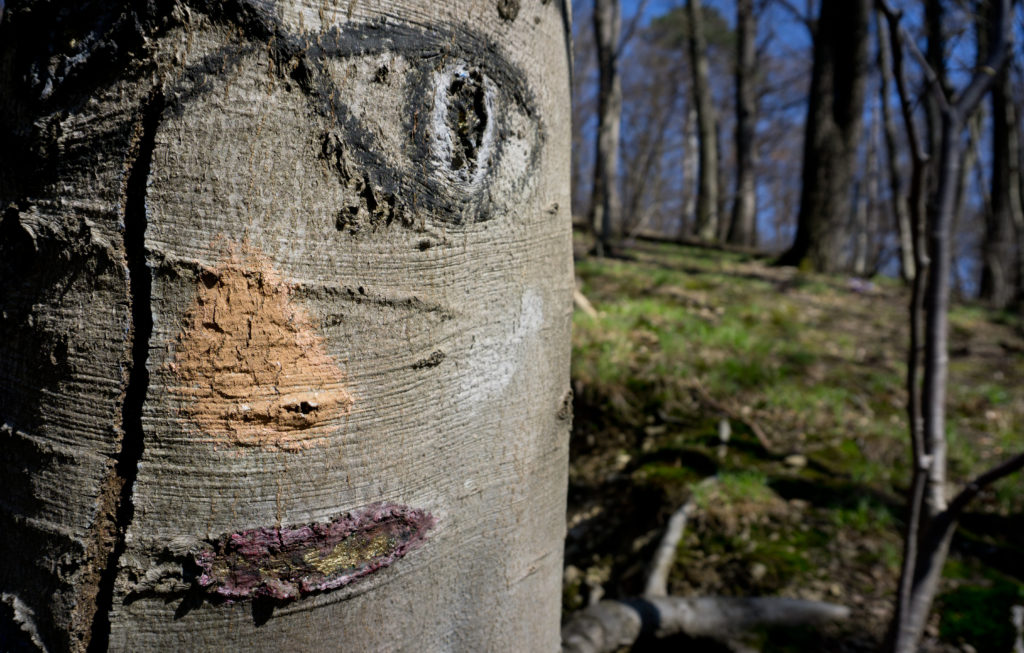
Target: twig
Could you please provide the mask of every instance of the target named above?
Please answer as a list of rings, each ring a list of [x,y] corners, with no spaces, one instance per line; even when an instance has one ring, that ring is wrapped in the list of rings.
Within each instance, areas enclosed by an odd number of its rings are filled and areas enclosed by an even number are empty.
[[[763,448],[769,453],[773,453],[773,446],[770,440],[757,422],[712,397],[700,381],[699,379],[694,378],[692,381],[692,387],[696,390],[702,401],[713,409],[726,415],[731,419],[741,422],[749,428]]]
[[[574,288],[573,295],[574,305],[590,317],[596,319],[599,315],[597,311],[586,297],[578,288]]]
[[[995,482],[1011,474],[1024,468],[1024,451],[983,473],[967,484],[951,501],[945,513],[950,519],[957,520],[969,504],[983,489]]]
[[[816,33],[817,26],[814,18],[806,15],[797,8],[788,0],[774,0],[775,3],[790,13],[793,17],[804,25],[808,29],[812,36]]]
[[[709,477],[700,482],[693,490],[685,503],[673,513],[669,520],[664,534],[653,557],[651,568],[645,587],[644,595],[649,597],[654,596],[668,596],[667,588],[668,576],[675,558],[678,545],[682,538],[688,518],[696,508],[695,499],[697,489],[717,482],[716,477]]]

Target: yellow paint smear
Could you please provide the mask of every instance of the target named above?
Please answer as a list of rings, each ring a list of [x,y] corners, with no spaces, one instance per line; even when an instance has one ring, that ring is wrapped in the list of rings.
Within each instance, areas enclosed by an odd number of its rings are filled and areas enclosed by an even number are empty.
[[[354,541],[342,540],[329,552],[322,556],[317,550],[307,552],[302,559],[325,576],[331,576],[343,570],[353,569],[376,558],[382,558],[392,553],[395,547],[395,542],[390,538],[381,534],[370,539],[358,538]]]
[[[202,271],[194,305],[186,312],[172,367],[182,384],[171,391],[186,398],[186,412],[199,429],[212,439],[237,445],[287,450],[295,450],[322,443],[333,420],[348,414],[353,401],[344,386],[345,376],[334,359],[326,352],[323,337],[315,330],[306,311],[291,301],[291,291],[263,253],[247,244],[230,248],[218,266]]]

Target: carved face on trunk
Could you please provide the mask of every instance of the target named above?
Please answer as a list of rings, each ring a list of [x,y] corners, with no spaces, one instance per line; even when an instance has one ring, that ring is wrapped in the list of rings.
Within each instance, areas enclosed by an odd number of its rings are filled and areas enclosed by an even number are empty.
[[[496,45],[479,35],[386,24],[348,25],[316,32],[290,33],[277,21],[263,15],[261,26],[274,35],[269,54],[244,42],[203,52],[179,51],[185,72],[162,89],[169,116],[182,127],[165,141],[168,154],[179,152],[200,158],[194,179],[176,179],[166,190],[203,189],[186,207],[171,207],[181,197],[160,197],[173,214],[159,252],[169,258],[193,258],[197,264],[193,299],[173,342],[172,389],[200,442],[291,451],[325,443],[370,397],[346,371],[362,343],[390,335],[386,346],[374,346],[374,367],[388,354],[392,364],[409,370],[408,375],[428,379],[460,361],[430,339],[459,321],[464,307],[440,296],[460,285],[472,288],[474,280],[455,275],[440,294],[433,280],[399,271],[373,285],[358,259],[372,250],[399,248],[400,255],[385,257],[413,269],[433,264],[492,219],[513,233],[523,195],[538,164],[543,132],[522,72],[503,60]],[[475,374],[469,398],[509,373],[499,348],[520,343],[523,333],[482,334],[484,361],[462,360],[462,369]],[[538,311],[538,295],[527,290],[510,299],[504,322],[515,323],[524,311]],[[207,85],[212,63],[236,71],[226,89]],[[272,102],[254,101],[269,86]]]
[[[21,537],[3,549],[30,609],[71,639],[44,634],[58,650],[98,632],[97,646],[133,650],[313,647],[341,642],[369,650],[419,647],[489,650],[514,640],[530,651],[554,648],[564,509],[571,270],[568,210],[568,10],[566,3],[483,0],[312,3],[298,0],[121,0],[110,2],[7,3],[0,41],[2,248],[0,271],[16,279],[0,325],[5,336],[4,430],[12,455],[4,467],[17,491],[0,518]],[[272,616],[216,600],[295,600]]]
[[[551,260],[547,232],[532,225],[553,222],[558,205],[538,199],[545,129],[523,72],[505,59],[497,43],[464,28],[431,29],[383,22],[298,31],[264,15],[254,18],[270,44],[226,39],[216,15],[209,29],[185,35],[170,49],[179,72],[158,84],[164,106],[154,141],[146,239],[153,267],[155,312],[152,392],[171,399],[152,411],[161,464],[183,464],[188,457],[209,457],[210,467],[243,465],[246,477],[215,475],[195,481],[213,485],[216,496],[239,493],[243,487],[290,488],[247,497],[248,525],[306,527],[288,514],[331,514],[381,502],[427,510],[445,527],[447,510],[491,485],[486,470],[507,467],[528,454],[535,437],[520,437],[518,429],[533,430],[528,413],[531,369],[552,367],[539,336],[552,308],[537,261]],[[223,538],[234,531],[219,526],[210,533]],[[239,523],[218,509],[217,522]]]

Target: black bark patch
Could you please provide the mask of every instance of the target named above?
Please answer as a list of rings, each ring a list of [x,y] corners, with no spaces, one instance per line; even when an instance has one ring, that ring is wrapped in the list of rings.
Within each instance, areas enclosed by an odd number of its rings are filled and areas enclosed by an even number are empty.
[[[446,118],[447,125],[454,137],[454,149],[449,163],[452,170],[460,170],[465,166],[470,173],[474,172],[478,165],[477,156],[482,144],[488,123],[488,115],[485,98],[485,91],[482,76],[478,70],[456,75],[448,87],[448,108]]]
[[[413,362],[412,369],[422,369],[435,367],[441,363],[446,358],[446,354],[443,351],[437,350],[430,354],[430,356],[414,363]]]
[[[510,22],[516,19],[520,10],[520,0],[498,0],[497,4],[497,8],[499,15],[502,19]]]
[[[118,569],[118,561],[126,549],[125,535],[134,515],[132,493],[144,447],[142,414],[149,383],[147,363],[153,326],[152,309],[152,277],[146,258],[145,233],[147,225],[146,198],[156,132],[164,106],[164,94],[157,88],[142,109],[141,128],[135,158],[126,181],[124,247],[128,272],[132,322],[130,367],[122,407],[122,425],[121,448],[113,471],[121,481],[110,487],[119,487],[114,518],[114,541],[110,543],[104,567],[100,573],[89,651],[107,651],[111,624],[109,614],[113,603],[114,585]]]

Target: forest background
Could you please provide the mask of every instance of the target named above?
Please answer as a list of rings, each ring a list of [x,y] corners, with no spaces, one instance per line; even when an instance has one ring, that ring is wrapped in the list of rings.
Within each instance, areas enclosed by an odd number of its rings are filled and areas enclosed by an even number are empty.
[[[565,600],[568,612],[600,598],[640,594],[652,551],[672,512],[685,502],[694,512],[669,576],[673,594],[775,594],[848,603],[854,609],[850,623],[830,632],[766,637],[757,644],[768,650],[802,650],[812,640],[824,650],[877,650],[885,638],[899,581],[914,466],[907,407],[921,379],[907,383],[913,323],[907,318],[915,274],[915,201],[928,234],[935,224],[941,121],[934,86],[956,102],[984,68],[995,41],[991,5],[983,2],[853,3],[841,11],[813,1],[595,2],[574,2],[573,206],[579,291],[574,333],[573,378],[576,395]],[[949,396],[945,400],[950,469],[944,494],[1019,452],[1024,414],[1022,324],[1022,157],[1018,117],[1024,109],[1024,16],[1015,2],[1006,26],[1013,39],[992,85],[951,141],[959,158],[949,228],[950,329],[940,348],[949,352]],[[962,519],[923,640],[926,650],[1010,650],[1016,637],[1010,608],[1024,599],[1019,524],[1024,486],[1016,476],[984,489]],[[913,185],[917,169],[933,171],[915,199]],[[904,31],[902,47],[889,28],[898,23]],[[824,58],[831,58],[831,75],[818,75]]]

